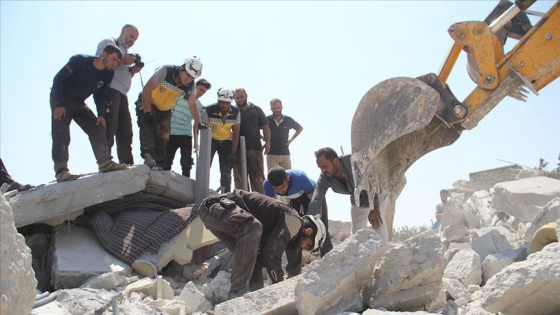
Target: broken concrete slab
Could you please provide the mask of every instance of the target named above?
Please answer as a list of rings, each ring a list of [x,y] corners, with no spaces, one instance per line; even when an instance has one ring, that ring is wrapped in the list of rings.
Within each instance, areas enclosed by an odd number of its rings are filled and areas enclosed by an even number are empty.
[[[448,202],[445,208],[443,215],[441,219],[441,225],[440,229],[442,230],[451,225],[464,225],[467,229],[478,228],[481,226],[481,222],[480,218],[474,210],[468,210],[463,207],[463,201],[454,197],[452,197]]]
[[[107,272],[114,272],[123,271],[127,269],[130,271],[130,266],[107,252],[101,245],[96,236],[92,231],[78,226],[73,226],[69,227],[61,226],[54,237],[52,275],[51,284],[56,290],[80,287],[84,283],[91,277],[103,274]]]
[[[492,203],[494,208],[507,213],[517,218],[518,222],[533,222],[539,212],[540,208],[544,206],[553,199],[560,196],[560,180],[554,179],[547,177],[540,176],[513,181],[499,183],[494,186],[494,190],[495,194]],[[515,224],[512,228],[518,228]]]
[[[496,254],[491,254],[486,256],[482,263],[482,284],[485,284],[489,279],[500,271],[507,266],[513,263],[514,261],[512,258],[501,254],[500,252]]]
[[[296,306],[295,289],[298,281],[301,279],[302,275],[297,276],[263,288],[259,290],[248,293],[241,297],[229,300],[215,306],[215,315],[237,315],[256,314],[279,315],[298,314]]]
[[[106,173],[97,173],[85,176],[70,182],[48,184],[40,189],[28,191],[24,194],[17,194],[8,200],[14,212],[15,227],[19,227],[79,211],[86,207],[115,199],[144,190],[149,177],[149,167],[142,165],[130,167],[126,170]]]
[[[493,189],[489,188],[486,190],[476,191],[469,197],[465,203],[465,209],[471,212],[478,213],[481,220],[482,226],[490,226],[491,222],[497,211],[492,206],[492,200],[494,196]]]
[[[0,292],[1,296],[0,301],[0,314],[29,314],[33,306],[35,299],[37,281],[32,266],[32,256],[30,248],[26,246],[24,237],[15,229],[13,212],[9,204],[4,197],[0,194]]]
[[[560,243],[552,243],[536,253],[528,256],[527,260],[511,264],[489,279],[482,289],[482,305],[485,310],[494,313],[500,312],[508,315],[539,314],[557,314],[560,310],[560,299],[557,298],[560,291]]]
[[[189,281],[183,288],[180,294],[176,298],[177,300],[181,300],[186,303],[189,308],[192,312],[200,312],[204,313],[208,311],[213,309],[214,307],[210,301],[206,299],[204,295],[192,281]],[[249,314],[248,312],[244,314]]]
[[[424,233],[400,243],[393,244],[389,250],[382,258],[378,260],[374,268],[372,284],[364,289],[364,298],[369,297],[369,308],[382,308],[392,311],[413,311],[424,309],[432,311],[444,305],[433,305],[432,301],[436,300],[442,287],[443,263],[442,242],[438,236],[428,233]],[[434,309],[428,309],[426,305],[431,305]]]
[[[477,237],[477,238],[472,241],[471,245],[473,250],[478,254],[480,258],[480,262],[484,261],[485,257],[491,254],[495,254],[511,250],[513,249],[512,245],[508,242],[507,238],[503,235],[496,229],[492,229]]]
[[[376,261],[387,251],[387,247],[383,243],[381,237],[377,232],[366,229],[362,229],[348,238],[321,259],[310,264],[295,289],[297,312],[302,315],[311,314],[338,314],[345,311],[362,309],[364,303],[361,288],[372,281],[373,267]]]
[[[473,284],[476,285],[480,285],[482,273],[480,257],[474,250],[464,249],[454,255],[450,262],[446,266],[443,277],[446,278],[456,279],[466,286]]]
[[[193,179],[183,176],[172,171],[155,171],[153,170],[149,172],[149,178],[146,183],[144,191],[150,193],[188,204],[194,203],[194,194],[195,182]]]

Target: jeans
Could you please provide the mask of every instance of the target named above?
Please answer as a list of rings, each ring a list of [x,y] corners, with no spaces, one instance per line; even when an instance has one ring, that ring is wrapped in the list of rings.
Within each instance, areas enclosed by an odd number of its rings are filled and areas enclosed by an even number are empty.
[[[165,163],[164,170],[170,170],[174,160],[177,149],[180,148],[180,153],[181,155],[180,162],[182,169],[182,176],[190,177],[191,170],[194,163],[192,156],[192,137],[187,135],[171,135],[169,139],[166,144],[165,153]]]
[[[200,217],[207,229],[211,231],[224,245],[233,255],[233,266],[231,276],[231,283],[230,292],[235,292],[244,290],[249,291],[249,283],[253,277],[260,244],[260,240],[262,232],[262,226],[260,222],[247,211],[237,207],[231,210],[224,210],[218,203],[208,207],[203,203],[200,207]],[[262,273],[262,269],[257,271]]]
[[[83,101],[74,99],[66,95],[63,96],[65,101],[66,115],[59,120],[55,120],[52,114],[55,107],[54,101],[51,94],[50,100],[52,128],[51,130],[53,143],[52,146],[52,156],[54,163],[55,175],[63,171],[68,171],[69,150],[70,138],[70,124],[73,119],[88,136],[98,165],[104,165],[112,160],[105,135],[105,131],[102,125],[97,123],[97,118],[94,114]]]
[[[228,159],[229,155],[231,152],[232,144],[231,140],[220,141],[212,139],[211,146],[211,161],[213,161],[214,156],[217,151],[219,159],[220,175],[220,186],[223,188],[222,193],[229,192],[231,191],[231,177],[232,168],[229,164]]]
[[[152,110],[156,118],[156,126],[153,127],[147,124],[144,118],[144,113],[140,111],[137,121],[140,131],[140,137],[141,155],[144,159],[144,153],[150,153],[159,166],[165,166],[165,148],[169,135],[169,130],[171,114],[171,110],[165,111],[160,111],[154,106],[152,106]]]
[[[264,183],[264,163],[263,154],[262,150],[247,149],[246,152],[248,177],[250,184],[251,191],[258,192],[264,195],[263,181]],[[237,155],[236,164],[234,168],[235,189],[242,189],[242,180],[241,161],[241,157],[240,150],[238,150]]]
[[[133,134],[131,116],[127,96],[114,89],[110,89],[107,109],[106,118],[107,125],[106,136],[109,149],[110,152],[116,139],[117,154],[120,162],[130,165],[134,164],[132,152],[132,148]]]

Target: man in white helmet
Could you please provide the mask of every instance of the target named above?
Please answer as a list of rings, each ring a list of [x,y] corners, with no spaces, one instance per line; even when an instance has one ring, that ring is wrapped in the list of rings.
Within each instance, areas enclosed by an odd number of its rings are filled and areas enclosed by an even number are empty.
[[[286,268],[287,278],[300,274],[302,267],[302,250],[314,251],[321,247],[325,239],[326,231],[323,223],[317,217],[307,216],[300,217],[295,210],[273,198],[254,192],[249,192],[241,190],[235,190],[229,193],[207,198],[201,204],[199,208],[200,217],[206,226],[232,253],[234,258],[231,279],[231,283],[228,299],[241,296],[250,291],[258,290],[264,286],[262,268],[265,267],[273,284],[284,280],[284,271],[282,267],[282,256],[285,251],[288,262]]]
[[[235,94],[233,90],[221,88],[217,93],[217,103],[207,106],[205,112],[208,117],[208,124],[212,131],[211,154],[212,161],[216,152],[218,153],[221,179],[220,180],[221,192],[231,192],[231,177],[232,169],[235,165],[236,159],[236,154],[239,140],[241,116],[238,108],[231,106]]]
[[[136,104],[136,108],[140,133],[141,155],[144,159],[144,163],[151,168],[165,165],[164,155],[166,142],[169,138],[170,132],[170,126],[171,110],[176,104],[178,98],[183,98],[188,101],[189,109],[196,124],[200,127],[207,127],[201,123],[201,119],[196,100],[195,79],[201,75],[203,65],[198,58],[194,57],[186,60],[182,66],[166,65],[159,67],[154,74],[148,81],[144,87]]]

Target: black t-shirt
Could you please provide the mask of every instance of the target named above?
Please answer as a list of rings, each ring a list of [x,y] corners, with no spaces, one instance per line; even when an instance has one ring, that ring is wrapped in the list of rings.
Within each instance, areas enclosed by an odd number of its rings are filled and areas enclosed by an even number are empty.
[[[268,121],[262,109],[259,107],[249,102],[246,106],[250,106],[246,111],[241,111],[240,136],[245,136],[246,148],[249,149],[258,150],[262,150],[262,145],[260,135],[261,135],[260,130],[263,125],[268,125]]]

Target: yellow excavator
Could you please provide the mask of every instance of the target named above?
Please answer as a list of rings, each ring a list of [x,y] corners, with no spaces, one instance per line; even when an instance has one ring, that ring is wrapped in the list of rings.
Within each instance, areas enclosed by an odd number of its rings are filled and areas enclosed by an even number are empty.
[[[398,77],[383,81],[371,88],[362,98],[352,120],[351,140],[353,168],[357,191],[367,190],[371,201],[375,193],[388,194],[394,202],[406,182],[403,175],[414,162],[427,153],[455,142],[464,130],[471,130],[507,95],[523,101],[528,91],[536,93],[560,76],[560,0],[553,4],[546,13],[531,12],[529,8],[536,0],[512,2],[501,0],[484,21],[472,21],[455,23],[447,30],[454,41],[438,73],[431,73],[415,78]],[[467,73],[477,86],[462,102],[454,96],[446,82],[461,52],[467,53]],[[509,52],[504,52],[504,45],[508,37],[519,41]],[[391,232],[394,212],[389,212],[386,220]],[[534,26],[527,14],[541,16]]]

